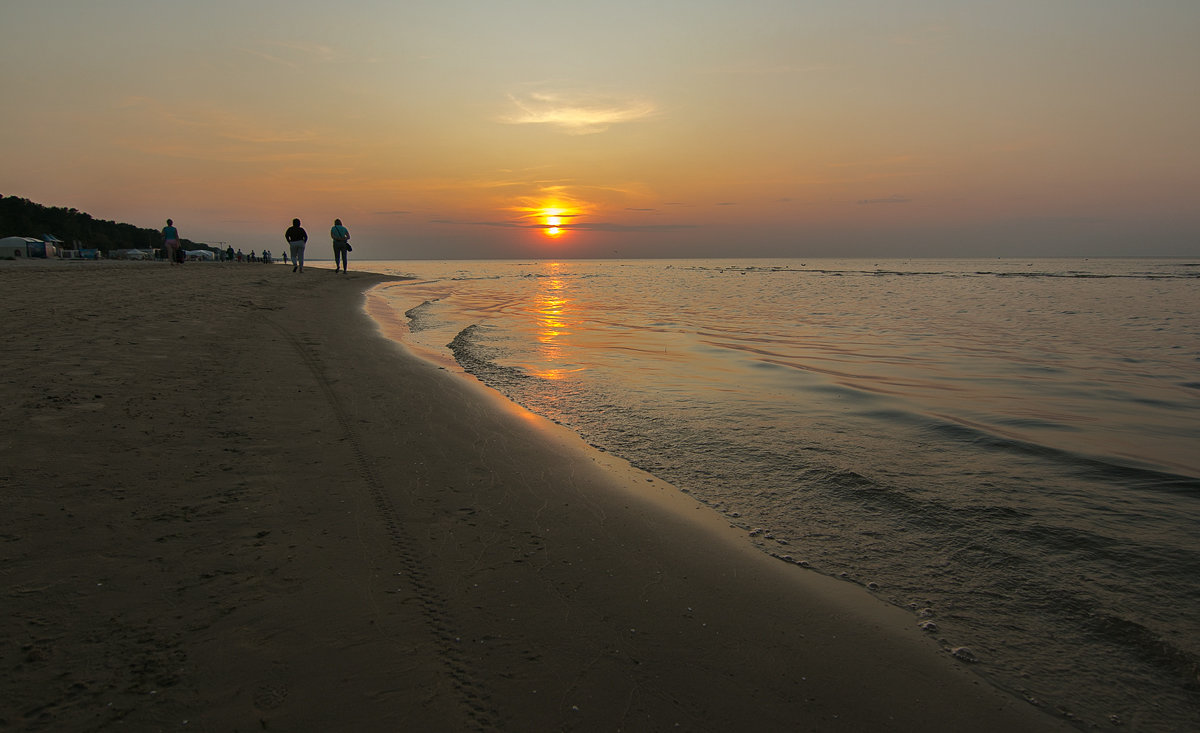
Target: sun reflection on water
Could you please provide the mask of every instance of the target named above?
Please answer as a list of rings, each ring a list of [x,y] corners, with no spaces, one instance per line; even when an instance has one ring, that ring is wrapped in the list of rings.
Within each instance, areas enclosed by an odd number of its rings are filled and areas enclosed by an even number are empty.
[[[535,337],[539,344],[537,351],[542,360],[541,365],[530,365],[529,371],[533,376],[550,380],[561,380],[569,373],[579,371],[580,367],[568,368],[561,364],[563,357],[563,339],[572,335],[572,326],[578,324],[578,319],[573,320],[570,307],[572,300],[568,297],[567,280],[561,277],[562,263],[547,264],[548,275],[540,280],[539,289],[533,300],[533,313],[535,317]]]

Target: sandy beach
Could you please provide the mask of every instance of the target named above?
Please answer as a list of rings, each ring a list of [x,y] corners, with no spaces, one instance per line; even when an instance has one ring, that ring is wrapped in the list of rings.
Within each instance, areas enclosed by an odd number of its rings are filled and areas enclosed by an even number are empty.
[[[0,364],[3,639],[0,726],[11,730],[616,731],[1072,731],[1064,721],[990,685],[921,632],[912,615],[884,604],[863,589],[766,556],[715,513],[667,485],[585,445],[571,433],[511,405],[468,379],[410,355],[367,316],[370,289],[383,276],[263,265],[0,261],[0,295],[8,318]]]

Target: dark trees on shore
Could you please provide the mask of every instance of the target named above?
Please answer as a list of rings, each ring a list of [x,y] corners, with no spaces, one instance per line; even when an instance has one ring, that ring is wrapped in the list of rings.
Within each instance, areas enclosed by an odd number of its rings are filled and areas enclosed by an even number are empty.
[[[90,215],[72,208],[44,206],[16,196],[0,196],[0,237],[17,236],[40,238],[49,233],[62,240],[67,247],[72,247],[95,248],[105,252],[123,248],[150,249],[160,246],[161,237],[158,230],[138,227],[128,224],[96,219]]]

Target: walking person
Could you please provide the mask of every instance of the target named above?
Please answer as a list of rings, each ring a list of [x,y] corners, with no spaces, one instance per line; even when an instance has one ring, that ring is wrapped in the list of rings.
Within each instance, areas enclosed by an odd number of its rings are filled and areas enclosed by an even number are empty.
[[[285,238],[289,246],[294,264],[293,268],[293,272],[303,272],[304,254],[307,241],[307,233],[301,226],[301,221],[297,218],[293,219],[292,226],[288,228],[285,234]]]
[[[177,256],[180,246],[180,241],[178,232],[171,219],[166,219],[166,225],[162,231],[162,237],[166,256],[171,265],[177,264]]]
[[[339,270],[344,273],[348,270],[347,259],[347,253],[352,250],[349,241],[350,236],[346,227],[343,226],[340,219],[335,219],[334,224],[330,231],[333,247],[335,266],[335,274]]]

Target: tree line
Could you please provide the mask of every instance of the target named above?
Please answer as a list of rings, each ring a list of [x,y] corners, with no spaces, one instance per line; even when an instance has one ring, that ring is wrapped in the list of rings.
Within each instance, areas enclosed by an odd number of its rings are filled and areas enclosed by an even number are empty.
[[[0,196],[0,237],[20,236],[40,239],[47,234],[57,237],[68,247],[93,248],[106,252],[119,249],[151,249],[161,246],[161,231],[112,221],[97,219],[74,208],[45,206],[17,196]],[[208,248],[185,239],[181,239],[184,249]]]

